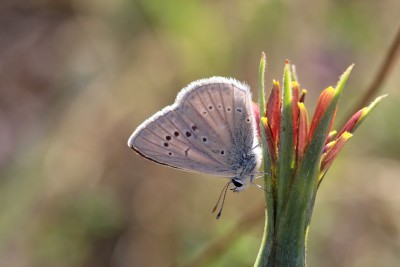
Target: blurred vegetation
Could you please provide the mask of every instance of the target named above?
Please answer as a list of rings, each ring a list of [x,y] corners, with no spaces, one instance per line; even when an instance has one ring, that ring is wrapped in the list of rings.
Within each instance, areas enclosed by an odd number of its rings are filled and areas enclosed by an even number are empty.
[[[263,0],[249,1],[119,0],[113,1],[39,0],[35,1],[3,0],[0,4],[0,208],[0,266],[37,267],[108,266],[177,266],[190,263],[215,240],[235,231],[235,226],[247,212],[263,202],[263,194],[255,188],[228,196],[223,217],[217,222],[210,211],[225,180],[181,172],[148,162],[133,153],[126,145],[127,138],[138,124],[164,106],[172,103],[177,92],[192,80],[216,75],[231,76],[249,83],[255,93],[260,52],[266,51],[268,60],[267,81],[282,78],[283,61],[287,58],[296,64],[301,86],[308,89],[307,103],[313,103],[321,90],[337,81],[338,75],[352,63],[357,63],[344,92],[337,121],[348,113],[362,96],[381,64],[399,25],[400,2],[396,0],[376,1],[289,1]],[[382,87],[382,92],[390,95],[361,127],[330,170],[318,194],[309,239],[308,266],[400,266],[400,125],[398,121],[400,95],[398,91],[400,64],[396,64]],[[262,217],[257,219],[254,227],[243,230],[206,266],[251,266],[255,260],[262,233]]]

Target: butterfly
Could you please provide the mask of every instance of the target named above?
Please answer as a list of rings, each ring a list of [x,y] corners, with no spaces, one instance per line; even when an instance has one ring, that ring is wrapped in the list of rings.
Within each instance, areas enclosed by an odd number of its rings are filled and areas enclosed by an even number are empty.
[[[253,108],[250,89],[247,85],[232,78],[212,77],[193,82],[179,92],[174,103],[164,108],[146,120],[133,132],[128,141],[128,146],[145,158],[157,163],[182,170],[195,172],[230,178],[229,182],[224,188],[228,188],[231,183],[234,187],[232,191],[237,192],[244,190],[249,182],[253,182],[261,163],[261,151],[257,135],[257,128]]]

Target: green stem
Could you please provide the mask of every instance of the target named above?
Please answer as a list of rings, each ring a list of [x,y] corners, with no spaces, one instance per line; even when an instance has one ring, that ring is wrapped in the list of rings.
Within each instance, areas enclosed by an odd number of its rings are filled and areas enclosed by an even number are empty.
[[[301,267],[305,266],[305,254],[306,246],[305,248],[306,236],[306,209],[301,209],[304,207],[297,207],[300,209],[297,213],[293,213],[285,212],[286,214],[281,218],[277,235],[277,239],[275,247],[275,253],[274,262],[271,262],[268,266],[282,266]]]
[[[270,249],[272,245],[272,238],[268,237],[271,237],[274,231],[274,200],[273,195],[269,192],[272,192],[272,176],[268,174],[264,174],[265,196],[265,220],[264,231],[260,248],[254,267],[261,267],[266,266],[270,253]],[[264,85],[265,75],[266,58],[263,52],[260,63],[259,74],[259,96],[260,118],[260,133],[261,133],[263,157],[264,161],[263,163],[264,171],[267,172],[271,171],[271,162],[269,158],[268,148],[266,144],[266,136],[264,127],[261,119],[264,115],[265,109],[265,90]]]
[[[255,262],[254,267],[262,267],[267,266],[268,261],[271,253],[272,242],[272,238],[269,238],[272,236],[273,230],[273,225],[272,223],[268,223],[269,219],[269,217],[267,211],[267,207],[265,210],[265,222],[263,235],[261,244],[259,252]]]
[[[293,186],[289,192],[281,216],[276,220],[280,223],[275,227],[274,232],[269,234],[265,243],[270,246],[267,247],[269,252],[268,258],[264,265],[260,265],[258,266],[273,267],[287,266],[296,267],[304,267],[306,263],[306,247],[308,228],[315,200],[316,186],[312,179],[308,179],[308,185],[300,186],[300,179],[294,182]],[[267,232],[271,229],[267,228]]]

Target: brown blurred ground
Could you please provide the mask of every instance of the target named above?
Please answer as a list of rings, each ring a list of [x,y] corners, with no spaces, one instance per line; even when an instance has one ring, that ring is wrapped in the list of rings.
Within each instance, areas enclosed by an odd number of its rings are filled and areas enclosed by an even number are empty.
[[[260,53],[265,50],[269,61],[267,80],[281,79],[284,59],[288,58],[296,65],[301,85],[308,89],[307,102],[311,111],[320,90],[334,83],[341,72],[352,63],[356,65],[344,93],[338,117],[343,116],[361,96],[381,63],[399,24],[400,1],[192,1],[122,0],[44,1],[0,1],[0,266],[26,267],[131,266],[177,266],[193,259],[212,241],[229,232],[242,215],[263,200],[262,192],[253,187],[241,194],[229,195],[222,220],[216,221],[210,211],[225,180],[182,172],[156,165],[137,156],[126,145],[127,139],[136,126],[153,113],[172,102],[177,92],[190,81],[215,75],[230,76],[249,83],[255,90]],[[398,89],[400,64],[396,64],[382,91],[390,95],[360,128],[328,174],[317,198],[309,239],[309,266],[400,266],[400,125],[398,121],[400,98]],[[261,238],[262,226],[263,221],[247,231],[209,266],[252,266]]]

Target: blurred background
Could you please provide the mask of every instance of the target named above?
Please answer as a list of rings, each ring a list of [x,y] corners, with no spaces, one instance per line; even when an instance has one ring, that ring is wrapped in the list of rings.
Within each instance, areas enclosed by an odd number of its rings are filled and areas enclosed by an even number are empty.
[[[343,122],[361,98],[381,65],[399,26],[400,1],[396,0],[378,1],[292,1],[256,0],[252,1],[118,0],[113,1],[99,0],[40,0],[36,1],[2,0],[0,4],[0,267],[161,266],[253,266],[260,244],[263,226],[262,203],[264,194],[253,186],[241,194],[228,194],[223,217],[218,221],[210,212],[226,180],[169,169],[144,160],[127,147],[126,142],[132,131],[145,119],[163,107],[172,103],[178,91],[193,80],[216,75],[234,77],[249,84],[255,93],[261,51],[265,51],[268,59],[267,84],[269,89],[273,78],[281,81],[284,60],[288,59],[296,65],[301,87],[308,89],[306,103],[311,114],[319,92],[327,86],[336,84],[339,75],[352,63],[356,64],[345,89],[336,121]],[[357,131],[336,161],[326,177],[317,197],[309,238],[308,266],[339,267],[400,266],[400,142],[399,105],[400,64],[396,63],[379,94],[389,94]]]

